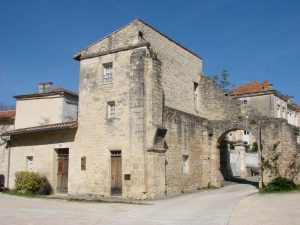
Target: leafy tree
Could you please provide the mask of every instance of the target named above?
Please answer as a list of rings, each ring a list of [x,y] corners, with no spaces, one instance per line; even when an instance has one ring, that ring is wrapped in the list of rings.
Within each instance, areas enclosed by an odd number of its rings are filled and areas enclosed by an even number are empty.
[[[228,79],[230,74],[229,73],[226,69],[222,69],[224,70],[219,75],[215,75],[211,76],[211,78],[216,85],[219,86],[220,89],[224,90],[228,90],[229,86],[231,89],[233,86],[229,80]]]
[[[0,102],[0,111],[11,110],[15,109],[15,106],[11,104],[7,104],[2,102]]]

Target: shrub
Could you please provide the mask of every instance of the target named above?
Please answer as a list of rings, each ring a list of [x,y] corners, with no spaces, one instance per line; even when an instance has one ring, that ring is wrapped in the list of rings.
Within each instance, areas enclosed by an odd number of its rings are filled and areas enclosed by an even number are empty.
[[[265,189],[265,192],[284,192],[288,191],[295,190],[297,189],[297,185],[292,181],[287,179],[288,178],[283,177],[280,177],[276,178],[269,183]]]
[[[251,149],[253,152],[257,152],[258,150],[258,143],[257,142],[253,142],[252,149]]]
[[[37,173],[33,172],[21,171],[15,174],[15,187],[17,191],[28,192],[36,194],[38,193],[41,194],[50,194],[51,192],[51,186],[46,178]]]
[[[42,183],[38,192],[41,195],[50,195],[52,190],[51,184],[49,182],[45,177],[42,177]]]

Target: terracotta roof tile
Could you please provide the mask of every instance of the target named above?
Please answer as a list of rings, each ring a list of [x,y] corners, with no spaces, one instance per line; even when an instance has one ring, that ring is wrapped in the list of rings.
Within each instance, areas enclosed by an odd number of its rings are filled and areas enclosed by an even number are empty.
[[[0,111],[0,120],[13,120],[15,119],[16,111],[14,110],[7,110],[5,111]]]
[[[20,134],[35,133],[48,131],[61,130],[66,129],[77,128],[78,126],[78,125],[77,121],[70,121],[72,122],[59,123],[46,125],[40,126],[31,127],[18,129],[8,131],[2,134],[2,136],[7,136]]]
[[[244,94],[256,93],[273,90],[272,86],[270,85],[269,84],[267,80],[265,80],[263,84],[262,84],[258,82],[253,82],[247,83],[236,88],[231,91],[232,94],[237,94],[235,95]]]

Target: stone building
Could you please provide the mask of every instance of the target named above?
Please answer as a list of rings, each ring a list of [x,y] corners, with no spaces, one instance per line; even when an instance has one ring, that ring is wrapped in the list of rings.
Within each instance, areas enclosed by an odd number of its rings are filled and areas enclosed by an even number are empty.
[[[295,127],[299,127],[299,109],[296,104],[293,103],[293,99],[291,96],[285,95],[274,89],[272,83],[271,85],[267,79],[263,83],[255,82],[250,82],[233,89],[230,93],[233,97],[241,101],[241,102],[245,108],[249,107],[253,107],[262,115],[267,117],[276,118],[281,118],[286,119],[288,123]],[[228,137],[229,140],[236,141],[240,140],[246,142],[251,145],[256,141],[254,137],[246,130],[242,131],[231,132]]]
[[[14,181],[15,173],[19,171],[33,171],[42,173],[48,178],[54,188],[54,192],[67,190],[67,180],[68,158],[70,143],[74,140],[77,124],[78,94],[62,88],[53,88],[51,82],[39,84],[38,91],[33,93],[15,96],[16,102],[16,106],[15,121],[12,121],[12,124],[16,129],[4,132],[2,139],[6,143],[1,151],[10,159],[4,160],[3,165],[7,162],[11,162],[5,174],[7,182],[4,186],[14,188]]]
[[[248,105],[254,107],[264,116],[275,118],[282,118],[287,120],[289,124],[299,127],[298,120],[298,110],[295,106],[292,101],[292,97],[283,94],[273,88],[273,85],[269,84],[268,80],[266,80],[262,83],[256,82],[251,82],[240,86],[234,89],[230,92],[232,96],[240,100],[243,104]]]
[[[46,125],[17,129],[3,134],[10,137],[11,161],[10,175],[12,180],[15,172],[26,169],[44,173],[56,191],[67,191],[70,196],[92,195],[97,196],[119,196],[138,199],[153,198],[179,194],[183,192],[196,190],[209,185],[220,186],[225,177],[223,168],[221,143],[228,132],[235,130],[250,130],[257,139],[262,139],[263,155],[274,140],[283,141],[279,148],[285,160],[282,164],[281,171],[285,169],[299,149],[294,132],[284,120],[264,118],[251,111],[243,111],[239,102],[219,89],[211,80],[203,75],[202,66],[202,58],[143,21],[135,20],[127,25],[80,51],[73,57],[80,62],[80,77],[78,121]],[[268,182],[268,177],[264,176],[261,181]],[[17,105],[17,118],[19,109]]]
[[[14,110],[7,110],[5,111],[0,111],[0,159],[0,189],[7,186],[7,180],[5,179],[7,176],[8,162],[9,155],[8,157],[8,151],[6,151],[6,142],[1,137],[2,133],[15,129],[14,128],[15,115],[16,111]]]

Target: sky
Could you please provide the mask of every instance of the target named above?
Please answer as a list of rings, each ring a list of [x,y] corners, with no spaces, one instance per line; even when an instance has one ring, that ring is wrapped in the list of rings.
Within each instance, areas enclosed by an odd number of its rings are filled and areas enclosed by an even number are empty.
[[[236,86],[247,82],[268,80],[282,93],[294,96],[296,102],[300,103],[300,0],[294,0],[204,0],[186,1],[176,0],[153,0],[149,1],[139,0],[47,0],[0,0],[0,101],[10,105],[15,103],[13,96],[36,92],[38,83],[52,81],[55,87],[62,87],[78,92],[79,80],[79,62],[72,59],[74,54],[85,47],[137,18],[145,21],[203,58],[203,70],[206,75],[213,75],[220,74],[224,68],[230,72],[229,81]]]

